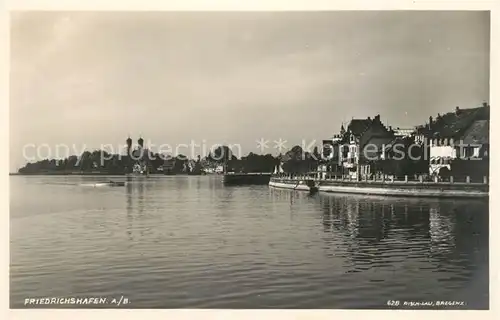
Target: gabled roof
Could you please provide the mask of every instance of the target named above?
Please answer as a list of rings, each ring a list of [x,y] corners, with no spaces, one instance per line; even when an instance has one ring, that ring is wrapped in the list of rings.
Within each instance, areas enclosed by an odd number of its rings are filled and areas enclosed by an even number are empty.
[[[388,134],[392,133],[383,124],[380,120],[380,116],[378,113],[372,120],[369,116],[367,119],[352,119],[348,126],[347,131],[348,132],[349,132],[355,136],[359,137],[363,135],[367,130],[374,126],[379,128],[386,132]]]
[[[362,135],[370,126],[373,122],[369,119],[352,119],[351,122],[347,128],[348,132],[349,131],[356,136]]]
[[[361,135],[372,125],[372,121],[369,119],[352,119],[349,125],[347,130],[349,131],[356,136],[360,136]]]

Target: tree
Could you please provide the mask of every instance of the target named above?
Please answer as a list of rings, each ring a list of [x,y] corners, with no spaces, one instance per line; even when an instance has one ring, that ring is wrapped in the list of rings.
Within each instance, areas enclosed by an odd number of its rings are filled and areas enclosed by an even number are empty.
[[[315,171],[317,167],[317,161],[313,158],[311,154],[303,151],[301,147],[297,145],[287,152],[285,154],[281,159],[283,166],[283,170],[287,173],[303,173],[313,171]]]
[[[234,160],[230,162],[233,170],[237,166],[239,171],[248,172],[273,172],[275,167],[278,163],[277,158],[274,158],[271,154],[261,155],[250,152],[247,156],[241,158],[241,160]]]
[[[229,147],[225,146],[219,146],[216,148],[207,155],[207,159],[211,162],[217,163],[220,164],[225,163],[230,160],[237,160],[237,157],[234,156],[232,151]]]
[[[412,137],[407,137],[402,139],[401,139],[390,149],[386,153],[386,158],[370,161],[373,166],[375,172],[379,172],[388,175],[393,175],[397,177],[402,177],[406,175],[411,176],[415,175],[428,174],[429,162],[426,158],[426,153],[428,156],[429,152],[424,150],[425,146],[417,145]]]

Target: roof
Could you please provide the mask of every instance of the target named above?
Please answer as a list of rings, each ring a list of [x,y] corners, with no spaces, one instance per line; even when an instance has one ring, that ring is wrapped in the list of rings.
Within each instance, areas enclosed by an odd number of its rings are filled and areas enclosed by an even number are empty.
[[[373,136],[365,143],[368,144],[372,144],[380,146],[383,144],[387,144],[391,142],[395,138],[392,136]]]
[[[366,148],[367,145],[376,146],[376,148],[379,152],[383,150],[386,146],[395,140],[393,137],[386,137],[374,136],[368,140],[364,147]]]
[[[348,131],[357,136],[361,135],[371,126],[372,122],[370,119],[352,119],[348,127]]]
[[[384,150],[387,150],[392,149],[394,145],[399,143],[403,143],[404,139],[405,138],[399,137],[395,137],[395,138],[384,146]]]
[[[467,128],[476,120],[489,120],[489,106],[483,107],[468,109],[459,109],[458,112],[450,112],[445,114],[438,118],[433,122],[432,129],[434,131],[434,135],[444,138],[450,138],[452,137],[457,138],[462,135]]]
[[[466,130],[464,134],[463,139],[464,144],[489,144],[489,120],[478,120],[473,122],[471,126]]]

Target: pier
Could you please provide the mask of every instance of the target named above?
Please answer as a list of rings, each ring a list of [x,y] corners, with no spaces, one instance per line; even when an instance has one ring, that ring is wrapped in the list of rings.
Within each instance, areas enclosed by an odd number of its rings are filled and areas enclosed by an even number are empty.
[[[264,185],[269,184],[272,174],[270,173],[236,173],[228,172],[223,174],[223,183],[226,185]]]
[[[296,176],[284,175],[271,177],[269,184],[270,187],[309,191],[310,187],[302,182],[307,181],[314,181],[315,186],[320,192],[339,193],[346,193],[372,195],[415,197],[455,198],[457,197],[468,198],[485,198],[489,197],[489,183],[485,176],[481,182],[471,182],[470,177],[463,177],[463,179],[457,179],[453,177],[446,181],[439,181],[436,177],[432,180],[426,180],[421,176],[416,180],[411,180],[407,175],[401,179],[396,179],[392,177],[389,179],[382,178],[377,180],[376,177],[369,179],[359,180],[336,176],[325,178],[318,178],[318,173],[312,173]]]

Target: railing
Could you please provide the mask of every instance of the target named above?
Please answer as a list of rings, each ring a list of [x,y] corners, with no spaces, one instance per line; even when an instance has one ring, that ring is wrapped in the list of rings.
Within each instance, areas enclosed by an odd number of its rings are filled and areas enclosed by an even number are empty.
[[[237,172],[229,171],[224,173],[226,175],[239,175],[243,176],[248,175],[265,175],[269,176],[274,174],[270,172]]]
[[[288,174],[280,173],[272,175],[272,178],[279,178],[289,180],[306,180],[341,182],[351,182],[382,183],[389,184],[393,183],[416,184],[475,184],[488,185],[489,181],[487,175],[480,178],[468,176],[454,176],[442,177],[436,176],[414,175],[397,176],[389,175],[377,175],[353,177],[352,175],[337,175],[325,172],[307,172],[309,173],[295,174]]]

